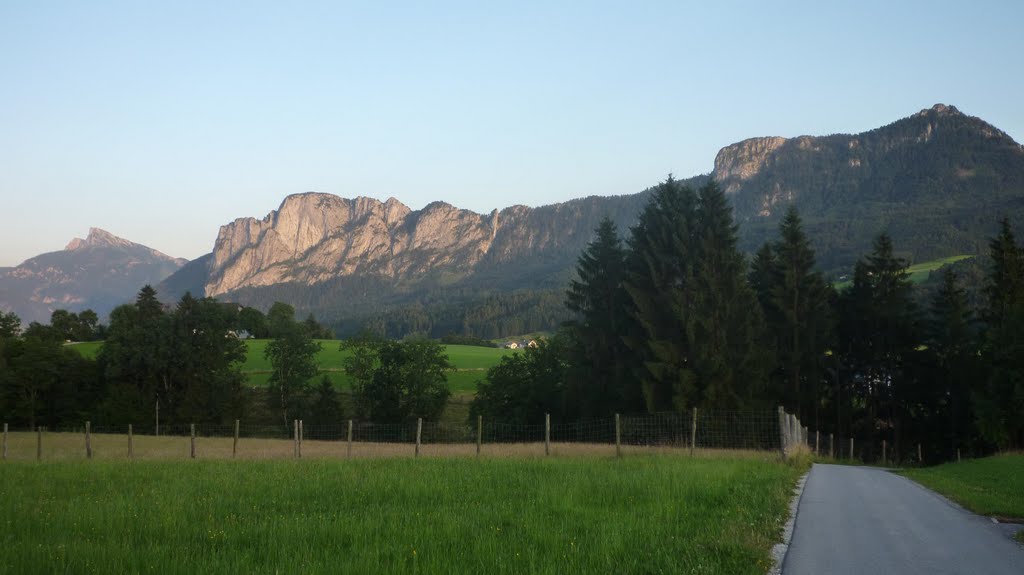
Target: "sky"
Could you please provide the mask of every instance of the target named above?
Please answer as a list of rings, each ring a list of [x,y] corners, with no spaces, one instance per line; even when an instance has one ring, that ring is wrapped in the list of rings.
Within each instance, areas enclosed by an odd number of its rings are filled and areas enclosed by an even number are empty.
[[[192,259],[211,251],[220,226],[240,217],[264,217],[289,194],[316,191],[351,197],[397,198],[415,210],[437,200],[482,213],[516,204],[538,206],[586,196],[636,193],[674,173],[679,178],[710,172],[718,149],[749,137],[862,133],[943,102],[995,125],[1020,143],[1024,137],[1022,36],[1024,1],[711,2],[530,2],[361,2],[104,2],[0,0],[0,266],[11,266],[38,254],[55,251],[95,226],[176,257]]]

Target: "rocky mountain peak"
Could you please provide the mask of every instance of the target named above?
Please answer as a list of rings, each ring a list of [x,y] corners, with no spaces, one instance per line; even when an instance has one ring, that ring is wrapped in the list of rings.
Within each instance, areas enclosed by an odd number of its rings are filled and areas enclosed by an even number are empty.
[[[924,109],[917,114],[919,116],[927,116],[931,115],[942,116],[946,116],[963,115],[955,106],[942,104],[943,103],[938,103],[928,109]]]
[[[99,228],[91,227],[88,235],[86,239],[76,238],[72,239],[64,249],[68,251],[71,251],[88,247],[130,247],[136,244]]]
[[[435,202],[416,212],[393,197],[383,202],[366,196],[349,199],[322,193],[306,193],[287,196],[279,208],[260,220],[244,217],[221,227],[212,255],[210,279],[204,288],[206,295],[215,295],[242,287],[263,286],[288,281],[310,284],[341,275],[368,272],[388,277],[397,277],[439,266],[473,266],[487,253],[494,236],[493,219],[440,202]],[[302,260],[303,266],[292,265]]]

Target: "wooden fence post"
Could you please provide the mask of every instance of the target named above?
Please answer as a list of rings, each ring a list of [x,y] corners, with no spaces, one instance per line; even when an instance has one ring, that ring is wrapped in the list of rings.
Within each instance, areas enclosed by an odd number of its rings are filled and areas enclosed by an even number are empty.
[[[830,459],[834,459],[834,433],[830,433],[829,436],[829,457]]]
[[[155,437],[159,437],[160,426],[159,421],[159,401],[157,399],[155,409]]]
[[[478,415],[477,428],[476,454],[478,458],[481,454],[482,436],[482,415]]]
[[[131,459],[133,458],[133,425],[128,423],[128,458]]]
[[[85,425],[85,445],[86,455],[89,460],[92,456],[91,441],[91,422],[86,420]]]
[[[190,426],[190,456],[193,460],[196,456],[196,444],[195,425],[193,422]]]
[[[849,457],[852,461],[854,458],[854,438],[851,436],[850,440]]]
[[[3,427],[2,453],[2,459],[5,460],[7,459],[8,449],[8,423],[4,422]]]
[[[783,406],[778,406],[777,410],[780,435],[780,445],[783,458],[786,456],[787,440],[788,431],[787,418]]]
[[[304,436],[304,431],[303,420],[299,419],[298,422],[298,445],[297,443],[298,451],[298,457],[301,458],[302,456],[302,444]]]
[[[237,452],[237,448],[239,440],[240,426],[240,420],[236,419],[235,422],[233,443],[232,456],[235,459]]]
[[[347,447],[347,457],[351,457],[352,453],[353,431],[353,422],[350,418],[348,421]]]
[[[815,436],[815,448],[814,450],[815,456],[819,456],[820,432],[816,429]]]
[[[887,440],[883,439],[882,444],[882,459],[881,459],[883,466],[886,465],[887,461]]]
[[[417,421],[416,442],[415,449],[415,457],[419,457],[420,450],[422,431],[422,418],[418,418]]]
[[[616,453],[616,457],[621,458],[621,429],[620,414],[616,413],[615,416],[615,435]]]
[[[293,447],[294,457],[297,458],[299,457],[299,435],[298,418],[293,421]]]
[[[957,448],[957,462],[960,463],[961,461],[961,452],[960,448]],[[5,439],[6,437],[6,423],[5,425]],[[5,441],[5,446],[6,444],[6,439]],[[5,453],[6,455],[6,451],[5,449]]]
[[[690,456],[692,457],[694,454],[696,442],[697,424],[697,409],[695,406],[692,410],[691,440],[690,445]]]
[[[545,413],[545,456],[548,456],[550,453],[550,413]]]
[[[923,465],[922,448],[922,447],[921,443],[918,443],[917,447],[918,457],[918,461],[919,465]]]
[[[37,432],[37,461],[41,460],[42,452],[42,428],[38,425],[36,426]]]

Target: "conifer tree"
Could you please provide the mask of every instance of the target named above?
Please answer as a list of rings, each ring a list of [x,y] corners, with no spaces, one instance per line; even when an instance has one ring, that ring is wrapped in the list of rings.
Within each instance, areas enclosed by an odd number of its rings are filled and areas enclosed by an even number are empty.
[[[630,352],[622,337],[625,321],[627,295],[623,286],[625,259],[625,252],[613,221],[605,217],[595,231],[596,236],[579,258],[576,270],[577,279],[572,280],[566,295],[566,306],[577,315],[577,319],[569,323],[571,338],[567,407],[582,417],[604,417],[612,413],[635,411],[643,407],[639,386],[633,384],[627,356]]]
[[[881,432],[899,449],[903,438],[901,425],[904,421],[907,386],[906,368],[918,344],[917,310],[912,297],[913,287],[909,279],[906,261],[895,256],[891,239],[884,233],[876,238],[872,253],[855,265],[853,284],[842,294],[840,320],[840,348],[844,354],[844,370],[849,376],[850,391],[859,398],[858,404],[863,406],[864,414],[849,413],[851,420],[857,419],[864,428],[849,430],[870,437],[870,447],[881,441]]]
[[[709,407],[736,408],[752,405],[753,401],[763,395],[765,355],[759,344],[763,333],[763,319],[755,293],[748,282],[745,258],[737,247],[737,228],[733,219],[732,208],[724,194],[715,182],[711,181],[700,189],[696,213],[698,223],[694,254],[693,287],[690,294],[682,293],[691,305],[687,333],[692,350],[693,367],[696,372],[701,403]]]
[[[937,421],[928,426],[931,436],[938,435],[943,437],[948,456],[953,456],[958,448],[968,448],[971,444],[970,438],[974,435],[971,404],[971,383],[984,371],[978,360],[978,342],[972,328],[973,316],[968,304],[966,290],[959,285],[956,274],[948,267],[943,267],[941,286],[930,302],[929,314],[925,327],[928,364],[932,368],[919,393],[919,404],[925,406]]]
[[[1024,413],[1024,249],[1016,243],[1009,221],[1004,218],[1001,223],[1000,234],[990,242],[991,269],[986,289],[987,303],[984,315],[986,320],[985,355],[991,366],[991,374],[975,395],[978,427],[984,437],[1003,448],[1016,449],[1024,446],[1024,418],[1019,414]]]
[[[657,187],[628,239],[625,288],[628,294],[628,318],[624,333],[625,340],[635,357],[633,367],[635,376],[640,380],[646,408],[650,411],[684,409],[699,402],[692,367],[689,362],[690,350],[686,324],[692,304],[687,297],[691,286],[695,254],[694,237],[696,230],[696,193],[670,177]]]
[[[769,332],[774,335],[774,347],[783,384],[784,405],[799,415],[807,423],[817,420],[823,373],[822,365],[829,342],[832,321],[828,301],[828,288],[820,272],[815,269],[815,256],[809,240],[804,233],[799,215],[795,207],[791,205],[780,225],[778,241],[774,245],[774,258],[766,314]]]

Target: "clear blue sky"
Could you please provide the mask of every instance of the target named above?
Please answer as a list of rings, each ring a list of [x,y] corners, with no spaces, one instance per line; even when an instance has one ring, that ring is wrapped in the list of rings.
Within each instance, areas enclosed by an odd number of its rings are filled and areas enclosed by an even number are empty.
[[[515,204],[541,205],[583,196],[636,193],[672,172],[681,177],[710,172],[718,148],[749,137],[862,132],[943,102],[988,121],[1020,141],[1024,134],[1023,2],[512,2],[499,6],[491,2],[64,2],[8,0],[0,6],[0,265],[14,265],[29,257],[58,249],[93,225],[177,257],[195,258],[211,249],[220,225],[239,217],[263,217],[289,194],[315,190],[345,196],[396,197],[414,209],[437,199],[480,212]]]

